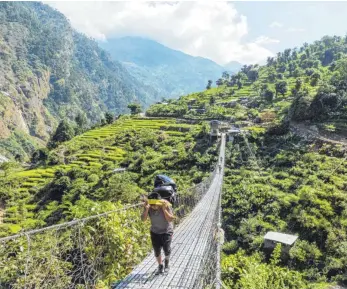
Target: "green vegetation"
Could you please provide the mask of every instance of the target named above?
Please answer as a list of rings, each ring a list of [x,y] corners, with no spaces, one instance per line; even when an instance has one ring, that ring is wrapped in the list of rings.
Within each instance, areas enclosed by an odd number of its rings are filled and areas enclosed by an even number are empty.
[[[347,163],[345,149],[337,145],[301,138],[288,130],[295,121],[315,125],[318,133],[336,133],[342,138],[347,135],[347,37],[325,37],[311,44],[305,44],[298,49],[287,49],[275,58],[268,58],[266,66],[248,65],[235,74],[223,73],[215,88],[208,80],[206,90],[151,106],[145,113],[154,119],[134,117],[158,95],[139,88],[140,84],[92,41],[74,31],[61,14],[40,3],[0,3],[0,24],[5,28],[0,36],[1,60],[0,120],[1,152],[10,152],[17,161],[1,164],[0,208],[5,214],[0,225],[0,237],[120,208],[138,201],[141,194],[151,191],[153,178],[157,173],[165,173],[176,179],[180,191],[202,181],[210,172],[217,156],[216,143],[210,143],[207,123],[191,124],[179,122],[174,118],[205,119],[222,119],[244,127],[245,133],[236,137],[228,146],[222,204],[226,242],[223,247],[222,272],[223,282],[231,288],[324,288],[337,282],[347,285]],[[96,236],[104,236],[113,249],[104,253],[99,286],[107,286],[128,273],[131,267],[144,256],[148,248],[148,239],[143,237],[147,225],[130,220],[139,213],[134,210],[97,221],[80,229],[89,237],[85,257],[90,263],[106,247]],[[13,284],[20,289],[22,280],[13,277],[24,269],[25,239],[10,245],[10,251],[1,252],[0,264],[8,263],[0,277],[1,284]],[[70,228],[58,237],[45,235],[32,240],[31,252],[40,247],[49,249],[54,240],[67,245],[60,249],[63,254],[74,256],[77,246],[72,237],[79,233]],[[45,265],[30,273],[31,287],[36,288],[41,276],[56,274],[62,288],[71,281],[58,276],[73,276],[65,272],[81,264],[57,258],[56,273]],[[273,250],[264,250],[263,237],[269,231],[297,234],[299,238],[288,254],[279,245]],[[25,118],[15,116],[16,101],[23,103]],[[25,168],[18,164],[31,152],[31,168]],[[124,113],[129,108],[133,116],[123,116],[114,121],[114,114]],[[52,116],[62,119],[56,130],[49,135],[49,129],[58,123]],[[116,168],[126,168],[125,173],[115,173]],[[49,147],[41,146],[50,139]],[[93,129],[87,130],[93,122]]]
[[[347,184],[347,161],[342,147],[309,142],[305,142],[292,134],[274,135],[261,131],[255,132],[248,136],[235,138],[234,144],[229,146],[223,198],[223,220],[227,241],[223,249],[227,255],[223,261],[223,271],[225,282],[233,288],[252,288],[252,282],[260,282],[259,288],[319,288],[317,284],[336,281],[346,283],[347,253],[345,249],[347,217],[346,211],[347,197],[345,192]],[[269,231],[275,231],[298,235],[298,240],[286,256],[284,252],[275,267],[269,259],[271,253],[263,249],[264,235]]]
[[[142,111],[141,105],[135,103],[131,103],[133,104],[130,104],[127,106],[130,110],[132,115],[135,115],[141,113]]]
[[[176,180],[180,192],[203,180],[210,173],[217,158],[216,144],[209,142],[208,126],[203,123],[194,125],[178,123],[173,119],[143,119],[126,116],[120,118],[112,124],[91,130],[59,144],[55,149],[39,149],[33,156],[36,161],[36,168],[24,169],[12,162],[2,167],[5,173],[1,179],[0,202],[6,211],[0,229],[0,237],[31,229],[38,228],[121,208],[126,204],[133,204],[140,201],[140,196],[152,190],[154,175],[161,173],[168,174]],[[78,233],[88,237],[84,243],[85,258],[84,262],[100,262],[98,284],[104,288],[126,275],[132,267],[147,254],[149,247],[147,233],[149,225],[139,221],[139,208],[113,214],[107,217],[88,222],[82,229],[78,226],[64,228],[60,230],[39,234],[32,237],[30,251],[32,255],[29,268],[34,268],[29,273],[30,285],[36,288],[47,274],[47,280],[60,280],[54,285],[64,289],[79,272],[69,273],[72,265],[79,268],[83,265],[62,257],[66,255],[75,255],[79,245]],[[25,264],[27,249],[27,239],[23,238],[0,248],[0,264],[6,264],[0,277],[1,284],[10,284],[19,288],[23,282],[17,273]],[[48,253],[55,256],[54,263],[41,264],[43,255]],[[120,167],[126,168],[126,172],[118,173],[113,171]],[[95,259],[101,251],[103,256],[103,261]],[[16,252],[15,256],[9,252]]]
[[[222,260],[222,277],[228,288],[247,289],[281,289],[285,288],[300,289],[306,288],[317,289],[327,288],[327,284],[322,283],[320,284],[307,284],[302,275],[298,272],[279,266],[280,261],[281,245],[276,245],[278,246],[274,251],[274,253],[268,264],[262,262],[262,256],[258,252],[248,257],[243,250],[239,250],[236,254],[230,255]]]
[[[167,173],[177,180],[179,187],[183,189],[201,181],[211,169],[211,165],[216,153],[215,147],[210,147],[206,133],[208,131],[206,125],[198,125],[178,124],[172,119],[158,119],[154,120],[123,117],[112,124],[97,129],[91,130],[68,141],[62,143],[57,147],[50,150],[40,149],[31,157],[36,165],[34,169],[24,170],[17,167],[4,168],[6,176],[2,181],[2,186],[0,196],[1,202],[5,204],[6,214],[2,228],[2,235],[10,233],[7,229],[14,223],[17,229],[26,229],[44,225],[53,224],[60,220],[68,220],[69,210],[67,204],[73,204],[83,196],[95,201],[121,201],[128,203],[135,201],[143,192],[151,190],[154,175],[160,173]],[[127,168],[127,172],[120,174],[113,173],[114,168],[123,167]],[[49,206],[49,213],[45,212]]]
[[[313,124],[317,124],[319,129],[331,131],[332,124],[339,133],[346,134],[346,109],[347,105],[346,90],[347,37],[326,36],[310,45],[306,43],[298,49],[286,49],[283,53],[279,52],[275,58],[268,58],[266,66],[252,65],[244,66],[238,73],[231,75],[224,73],[221,78],[216,81],[218,88],[211,88],[211,82],[209,82],[206,91],[188,95],[172,102],[168,105],[159,104],[150,108],[147,113],[151,116],[171,116],[193,118],[207,118],[232,119],[236,122],[269,122],[261,117],[261,112],[272,111],[276,116],[270,121],[281,122],[285,120],[308,121]]]

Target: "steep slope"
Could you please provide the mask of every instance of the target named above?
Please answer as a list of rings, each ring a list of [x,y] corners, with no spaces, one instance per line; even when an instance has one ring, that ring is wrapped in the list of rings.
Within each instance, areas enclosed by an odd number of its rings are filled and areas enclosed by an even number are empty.
[[[316,129],[323,131],[334,131],[347,134],[347,69],[347,37],[326,36],[310,45],[306,43],[298,49],[287,49],[283,52],[279,52],[275,58],[269,58],[265,66],[253,65],[243,66],[239,72],[231,76],[226,74],[217,80],[218,88],[212,88],[203,92],[189,95],[175,102],[171,102],[169,106],[161,105],[154,106],[148,111],[148,115],[171,115],[193,117],[226,118],[232,118],[236,121],[243,121],[266,122],[287,120],[304,121],[317,126]],[[206,110],[197,112],[195,108],[203,108]]]
[[[127,68],[130,73],[158,91],[162,97],[166,97],[170,98],[205,89],[208,80],[217,78],[226,69],[212,61],[201,57],[194,57],[176,50],[171,49],[152,40],[136,37],[125,37],[121,38],[108,39],[108,41],[100,43],[100,46],[109,52],[114,59],[122,62]]]
[[[23,146],[27,152],[34,145],[31,140],[27,146],[22,145],[28,135],[45,142],[57,123],[57,119],[65,117],[72,119],[80,112],[85,113],[91,122],[99,121],[103,116],[103,112],[109,110],[115,113],[122,113],[127,111],[126,107],[129,102],[138,101],[146,106],[156,100],[157,93],[139,82],[126,71],[121,64],[111,60],[108,54],[98,47],[97,43],[72,29],[66,18],[61,14],[48,6],[35,2],[0,2],[0,109],[1,113],[0,126],[0,137],[5,140],[1,141],[0,147],[7,151],[17,147],[12,153],[24,153]]]

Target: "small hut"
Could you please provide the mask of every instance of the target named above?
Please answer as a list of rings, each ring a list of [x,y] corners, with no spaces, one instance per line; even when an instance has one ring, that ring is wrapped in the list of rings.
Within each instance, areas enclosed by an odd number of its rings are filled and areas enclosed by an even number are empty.
[[[126,168],[116,168],[112,171],[115,173],[121,173],[126,171]]]
[[[295,242],[297,240],[298,236],[280,233],[278,232],[268,232],[264,237],[264,248],[267,249],[274,249],[277,243],[281,243],[283,252],[288,253],[291,247]]]

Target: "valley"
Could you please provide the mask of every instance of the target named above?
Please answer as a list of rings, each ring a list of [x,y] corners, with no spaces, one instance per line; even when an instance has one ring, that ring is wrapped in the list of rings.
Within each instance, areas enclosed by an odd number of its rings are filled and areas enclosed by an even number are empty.
[[[207,190],[220,162],[220,139],[211,133],[211,119],[224,123],[218,128],[226,134],[231,129],[238,131],[227,141],[221,176],[213,187],[221,188],[220,222],[225,242],[218,247],[221,283],[227,289],[329,289],[347,287],[347,139],[347,37],[327,36],[298,48],[286,49],[267,59],[266,64],[245,65],[232,73],[205,59],[197,59],[143,39],[129,38],[109,43],[110,55],[100,48],[99,44],[74,30],[62,14],[41,3],[2,2],[0,6],[0,68],[2,72],[0,76],[0,153],[6,156],[0,167],[0,238],[10,238],[0,242],[0,288],[23,288],[24,281],[31,288],[47,288],[43,280],[47,277],[58,288],[89,288],[89,282],[98,288],[108,288],[129,274],[150,252],[148,225],[139,220],[142,197],[152,191],[154,176],[165,173],[175,180],[183,200],[196,200],[174,209],[185,217]],[[292,245],[278,242],[270,250],[265,247],[264,236],[269,232],[285,233],[297,237]],[[200,206],[200,227],[208,231],[203,221],[203,206]],[[26,232],[39,232],[29,240]],[[52,276],[60,282],[55,283],[46,276]],[[222,186],[216,185],[225,174]],[[238,63],[230,62],[229,67],[237,67]],[[215,227],[210,233],[215,241]],[[189,232],[181,231],[182,236],[189,236]],[[91,269],[81,277],[86,267]],[[156,67],[148,74],[151,65]]]

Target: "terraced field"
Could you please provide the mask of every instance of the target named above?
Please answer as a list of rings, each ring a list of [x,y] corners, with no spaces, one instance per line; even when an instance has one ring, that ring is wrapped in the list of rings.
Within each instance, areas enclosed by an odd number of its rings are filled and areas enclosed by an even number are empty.
[[[52,179],[56,171],[62,169],[67,170],[76,167],[82,167],[89,170],[100,169],[105,162],[111,162],[116,168],[125,157],[127,153],[124,148],[124,144],[120,143],[115,143],[115,138],[117,134],[129,129],[136,130],[150,129],[165,132],[168,136],[176,138],[184,137],[185,133],[191,129],[194,125],[182,124],[176,124],[176,119],[135,119],[131,119],[119,120],[112,124],[104,127],[91,130],[63,144],[56,149],[57,154],[64,155],[64,164],[21,171],[14,173],[10,178],[19,178],[22,182],[17,192],[26,192],[32,189],[38,188],[44,185]]]

